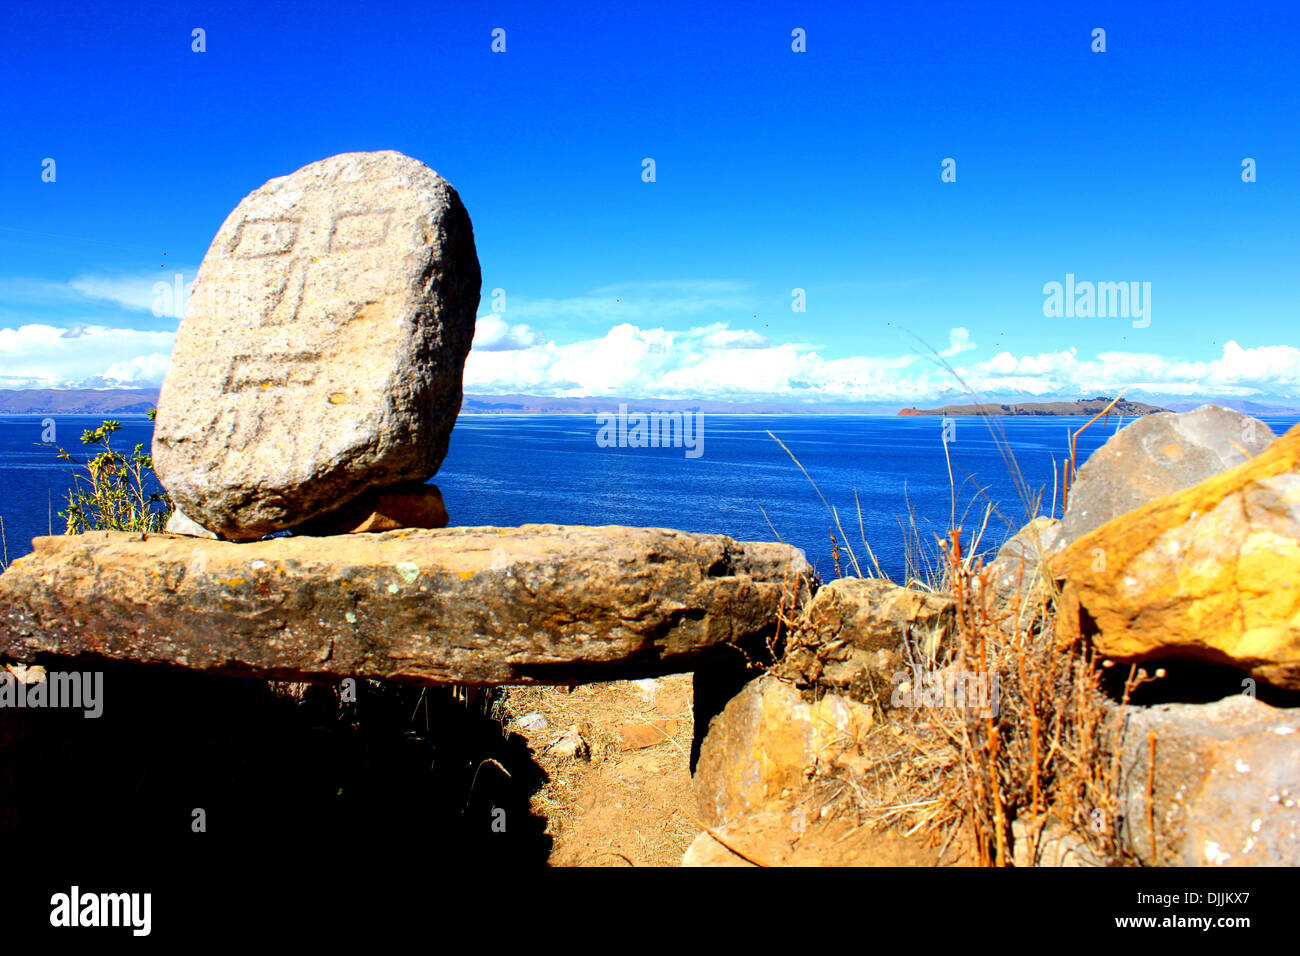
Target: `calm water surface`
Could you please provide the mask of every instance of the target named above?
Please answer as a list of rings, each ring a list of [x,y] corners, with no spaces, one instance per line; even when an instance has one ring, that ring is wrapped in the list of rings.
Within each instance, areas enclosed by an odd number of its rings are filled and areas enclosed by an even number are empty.
[[[456,425],[448,455],[437,478],[453,524],[468,526],[537,523],[642,525],[727,534],[741,540],[783,540],[801,547],[824,576],[832,571],[830,532],[834,521],[807,478],[768,432],[780,438],[804,465],[838,515],[851,547],[864,564],[863,533],[885,572],[901,577],[904,564],[904,524],[912,512],[927,543],[946,528],[952,507],[940,418],[705,415],[703,455],[688,459],[683,448],[602,448],[596,443],[596,416],[540,415],[528,416],[466,415]],[[56,460],[54,448],[42,444],[43,416],[4,416],[0,418],[0,504],[10,559],[29,551],[31,537],[63,530],[64,497],[71,484],[68,462]],[[1006,461],[982,418],[956,418],[950,452],[959,523],[970,529],[990,500],[996,508],[985,543],[994,548],[1025,521],[1025,509]],[[1030,491],[1044,494],[1044,512],[1052,505],[1053,462],[1068,456],[1068,434],[1086,418],[997,418]],[[54,416],[57,443],[85,460],[78,436],[102,420],[93,416]],[[145,417],[124,417],[114,445],[128,450],[137,442],[149,445],[153,425]],[[1116,430],[1117,422],[1093,425],[1079,440],[1080,462]],[[1296,417],[1263,416],[1278,435],[1300,420]],[[861,528],[854,495],[861,504]]]

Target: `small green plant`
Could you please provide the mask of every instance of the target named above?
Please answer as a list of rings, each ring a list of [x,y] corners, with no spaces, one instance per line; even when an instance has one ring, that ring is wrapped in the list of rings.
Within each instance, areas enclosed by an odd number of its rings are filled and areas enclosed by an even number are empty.
[[[162,531],[174,507],[171,497],[163,490],[151,490],[157,485],[151,456],[145,452],[143,444],[136,444],[129,454],[113,448],[110,437],[122,428],[118,420],[105,420],[98,428],[84,430],[79,441],[94,450],[94,455],[80,465],[84,471],[73,470],[74,486],[67,494],[67,510],[58,512],[66,521],[66,534],[77,534],[90,530],[120,530],[151,533]],[[71,453],[59,447],[57,458],[75,461]],[[156,411],[150,410],[149,417],[153,419]]]

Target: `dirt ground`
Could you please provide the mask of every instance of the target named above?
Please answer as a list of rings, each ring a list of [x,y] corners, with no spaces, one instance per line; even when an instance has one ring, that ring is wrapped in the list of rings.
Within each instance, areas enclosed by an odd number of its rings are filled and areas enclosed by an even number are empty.
[[[513,687],[506,694],[511,730],[523,735],[548,779],[532,799],[532,811],[545,818],[553,843],[549,864],[560,866],[677,866],[701,827],[695,823],[689,757],[694,723],[690,675],[675,675],[653,680],[599,683],[567,688]],[[576,732],[590,753],[572,755]]]
[[[523,736],[548,779],[531,799],[530,811],[546,820],[546,833],[554,840],[548,862],[553,866],[680,866],[689,847],[705,830],[697,820],[689,763],[694,721],[691,675],[678,675],[652,680],[584,684],[573,689],[514,687],[506,692],[507,729]],[[717,831],[692,848],[691,859],[695,865],[836,866],[941,866],[940,852],[925,840],[908,838],[894,828],[876,833],[842,815],[813,822],[801,835],[791,835],[789,815],[771,811]],[[580,734],[579,754],[571,752]]]

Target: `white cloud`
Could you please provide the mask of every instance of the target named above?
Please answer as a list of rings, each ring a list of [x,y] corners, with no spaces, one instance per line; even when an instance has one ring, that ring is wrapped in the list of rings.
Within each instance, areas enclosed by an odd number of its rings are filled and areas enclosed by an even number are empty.
[[[731,330],[721,323],[680,332],[621,323],[601,337],[564,345],[548,342],[532,348],[492,352],[471,352],[466,366],[465,387],[469,392],[500,393],[518,392],[560,396],[617,395],[630,397],[783,398],[795,400],[897,398],[914,392],[898,374],[919,361],[919,356],[871,357],[862,356],[829,360],[814,351],[792,343],[774,345],[752,329]]]
[[[827,358],[815,349],[793,343],[773,344],[753,330],[727,328],[723,323],[678,332],[621,323],[602,336],[561,346],[551,342],[505,352],[472,352],[466,366],[465,390],[484,394],[518,392],[557,396],[602,396],[856,402],[912,402],[964,400],[965,390],[946,370],[916,354]],[[1074,397],[1118,392],[1122,388],[1173,395],[1300,397],[1300,349],[1286,345],[1245,348],[1234,341],[1225,344],[1221,357],[1201,363],[1142,353],[1102,353],[1088,360],[1072,349],[1017,356],[1007,352],[953,370],[979,397],[1015,396]],[[953,329],[945,356],[975,348],[966,329]]]
[[[511,325],[496,315],[487,315],[477,318],[473,343],[473,349],[481,351],[507,351],[527,348],[542,344],[546,339],[527,324]]]
[[[110,302],[123,308],[134,311],[151,311],[154,297],[152,290],[157,279],[133,277],[111,277],[84,275],[70,280],[67,286],[85,298]]]
[[[965,400],[966,392],[948,372],[920,354],[827,358],[814,348],[795,343],[774,344],[758,332],[715,324],[678,331],[619,323],[600,336],[559,346],[531,327],[511,325],[492,315],[480,320],[474,348],[466,362],[465,389],[471,393],[744,400],[913,403]],[[1069,397],[1117,393],[1122,387],[1157,395],[1300,398],[1300,349],[1286,345],[1246,347],[1229,340],[1218,358],[1202,362],[1142,353],[1105,352],[1088,359],[1073,349],[1016,356],[1006,351],[953,370],[979,397]],[[175,334],[77,323],[66,326],[32,324],[0,329],[0,387],[47,387],[77,384],[160,384],[168,365]],[[952,331],[949,349],[968,346],[970,340]]]
[[[952,357],[976,349],[976,345],[972,342],[969,330],[963,327],[958,327],[950,330],[949,337],[949,347],[939,354],[945,358]]]
[[[132,383],[160,384],[170,364],[171,353],[160,353],[156,352],[113,363],[103,372],[102,377],[109,380]]]
[[[491,312],[479,318],[465,373],[466,391],[490,394],[517,392],[557,396],[607,396],[921,404],[966,400],[966,391],[928,350],[919,348],[897,354],[828,357],[826,348],[811,341],[779,342],[743,322],[760,307],[743,284],[713,280],[611,284],[571,298],[533,299],[511,293],[508,313]],[[154,277],[82,275],[67,282],[0,277],[0,295],[27,304],[81,305],[77,314],[0,329],[0,388],[110,381],[159,384],[168,365],[174,333],[112,327],[87,306],[106,302],[137,313],[154,310],[156,283],[173,281],[173,271]],[[1074,348],[1020,355],[1004,352],[954,368],[956,375],[981,398],[1072,397],[1116,392],[1125,387],[1150,394],[1300,399],[1300,349],[1287,345],[1244,346],[1229,340],[1218,357],[1199,361],[1138,352],[1107,352],[1087,357]],[[953,327],[939,358],[972,357],[978,348],[968,327]],[[563,327],[571,336],[575,322],[591,324],[605,332],[560,345],[541,331]]]
[[[90,325],[63,327],[30,323],[14,328],[0,328],[0,380],[15,387],[12,383],[25,383],[22,387],[54,387],[101,379],[111,379],[123,384],[159,384],[167,366],[174,338],[172,332],[158,332]]]
[[[708,327],[692,330],[690,334],[700,334],[702,347],[713,349],[753,349],[770,347],[769,338],[752,330],[731,330],[723,323],[716,323]]]
[[[1300,348],[1284,345],[1245,348],[1235,341],[1226,342],[1219,358],[1206,361],[1192,361],[1146,353],[1104,352],[1091,359],[1080,358],[1076,349],[1017,357],[1005,352],[957,371],[976,392],[1023,392],[1035,395],[1113,393],[1126,386],[1143,392],[1195,396],[1255,396],[1300,397]]]

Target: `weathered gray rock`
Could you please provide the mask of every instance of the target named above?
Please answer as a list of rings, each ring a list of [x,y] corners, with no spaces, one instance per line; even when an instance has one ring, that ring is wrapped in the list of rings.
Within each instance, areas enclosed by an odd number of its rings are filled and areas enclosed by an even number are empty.
[[[205,671],[288,680],[323,680],[353,676],[428,683],[562,683],[646,676],[693,668],[698,660],[736,653],[724,644],[773,632],[784,589],[798,587],[812,573],[801,551],[782,544],[736,542],[723,536],[638,528],[529,525],[518,528],[466,528],[281,538],[245,543],[115,532],[37,538],[34,552],[15,561],[0,578],[0,654],[27,661],[42,653],[166,663]]]
[[[904,649],[905,637],[919,657],[916,663],[931,666],[955,627],[955,603],[950,596],[906,588],[881,579],[841,578],[822,587],[804,609],[792,631],[785,655],[774,670],[777,674],[802,686],[820,685],[860,700],[877,699],[884,706],[890,705],[892,680],[910,663]]]
[[[1127,850],[1147,865],[1208,866],[1295,866],[1300,864],[1300,709],[1278,709],[1241,694],[1210,704],[1180,704],[1139,708],[1128,716],[1124,733],[1121,786],[1121,838]],[[1155,773],[1150,775],[1151,733],[1155,736]],[[1148,805],[1155,832],[1148,826]]]
[[[463,365],[471,344],[481,282],[470,219],[454,189],[427,166],[398,152],[336,155],[269,182],[243,199],[220,228],[200,268],[159,397],[153,452],[157,475],[183,511],[198,524],[233,540],[260,537],[340,507],[364,492],[432,477],[445,455],[449,436],[461,404]]]
[[[1075,485],[1071,488],[1061,530],[1065,543],[1070,543],[1107,522],[1164,495],[1187,489],[1214,475],[1244,463],[1266,449],[1276,437],[1269,427],[1258,419],[1219,406],[1206,405],[1190,412],[1147,415],[1120,429],[1080,467]]]
[[[1065,547],[1060,520],[1041,516],[1034,519],[1004,543],[988,567],[990,585],[997,603],[1012,604],[1018,597],[1022,606],[1031,606],[1048,594],[1048,583],[1042,572],[1045,565]]]

